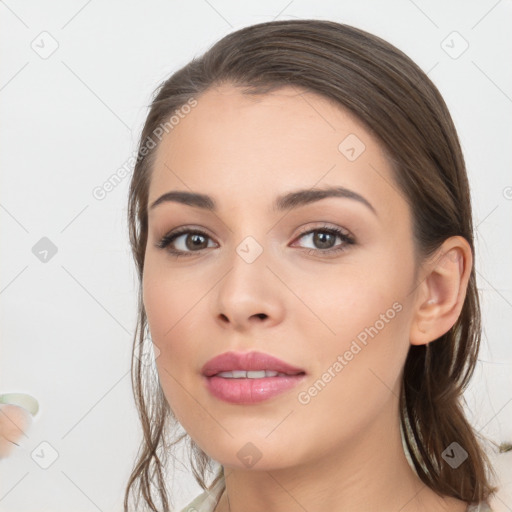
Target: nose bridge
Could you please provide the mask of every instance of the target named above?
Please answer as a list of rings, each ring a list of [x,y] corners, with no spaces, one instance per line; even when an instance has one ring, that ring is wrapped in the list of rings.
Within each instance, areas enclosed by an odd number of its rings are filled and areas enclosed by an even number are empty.
[[[260,258],[263,253],[268,253],[268,245],[265,251],[264,246],[265,241],[263,239],[260,243],[253,235],[248,235],[238,244],[235,250],[240,259],[248,265],[252,265],[254,263],[259,259],[261,265],[261,260],[266,260],[266,255],[264,258]],[[261,241],[262,235],[257,236]]]
[[[223,319],[223,323],[232,322],[234,326],[241,327],[256,320],[266,320],[268,324],[279,321],[283,311],[278,285],[267,267],[270,251],[264,244],[264,240],[258,241],[254,235],[247,235],[234,247],[232,252],[227,258],[230,269],[220,283],[217,291],[214,311],[216,316]],[[262,239],[264,235],[260,234],[258,238]]]

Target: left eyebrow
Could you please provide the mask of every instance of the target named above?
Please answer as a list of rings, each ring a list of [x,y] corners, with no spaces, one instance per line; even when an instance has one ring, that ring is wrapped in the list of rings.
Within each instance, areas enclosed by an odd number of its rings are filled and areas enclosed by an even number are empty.
[[[273,211],[281,211],[290,210],[302,206],[330,197],[334,197],[345,198],[355,200],[363,204],[378,216],[376,210],[369,201],[359,194],[344,187],[338,186],[321,189],[303,189],[292,191],[277,197],[273,205]],[[193,192],[183,191],[171,191],[164,194],[154,201],[150,206],[150,210],[163,203],[168,202],[175,202],[216,212],[217,208],[216,203],[212,197],[207,195]]]
[[[377,212],[371,203],[361,195],[344,187],[339,186],[335,187],[330,187],[322,189],[304,189],[290,192],[278,197],[275,202],[273,208],[274,210],[281,211],[288,210],[330,197],[334,197],[345,198],[355,200],[363,204],[373,212],[377,216]]]

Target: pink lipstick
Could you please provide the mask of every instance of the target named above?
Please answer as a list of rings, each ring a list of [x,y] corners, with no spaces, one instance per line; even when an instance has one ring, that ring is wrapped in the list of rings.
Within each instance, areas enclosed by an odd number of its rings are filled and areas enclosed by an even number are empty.
[[[213,358],[204,365],[201,371],[205,379],[207,389],[215,397],[228,402],[238,404],[253,404],[269,399],[294,387],[305,378],[306,372],[302,369],[291,365],[268,354],[253,351],[248,353],[227,352]]]

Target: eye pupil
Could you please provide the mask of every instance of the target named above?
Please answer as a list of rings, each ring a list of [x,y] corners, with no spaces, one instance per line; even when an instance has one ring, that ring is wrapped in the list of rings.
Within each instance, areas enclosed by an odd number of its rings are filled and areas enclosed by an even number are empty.
[[[322,248],[328,248],[332,247],[332,244],[328,243],[330,242],[334,242],[335,241],[335,237],[333,234],[325,232],[318,232],[314,234],[314,242],[317,247]]]
[[[186,238],[186,244],[188,249],[192,249],[203,248],[202,245],[204,245],[206,241],[206,237],[202,235],[198,234],[192,234]],[[207,244],[208,243],[206,243],[205,248]]]

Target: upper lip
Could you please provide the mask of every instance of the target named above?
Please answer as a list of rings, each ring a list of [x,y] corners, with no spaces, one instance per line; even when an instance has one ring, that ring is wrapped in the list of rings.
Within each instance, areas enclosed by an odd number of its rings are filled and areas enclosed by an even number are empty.
[[[207,377],[210,377],[224,371],[242,370],[253,371],[269,370],[292,375],[306,372],[302,369],[291,365],[271,355],[264,353],[253,351],[247,353],[225,352],[209,360],[202,368],[201,373]]]

